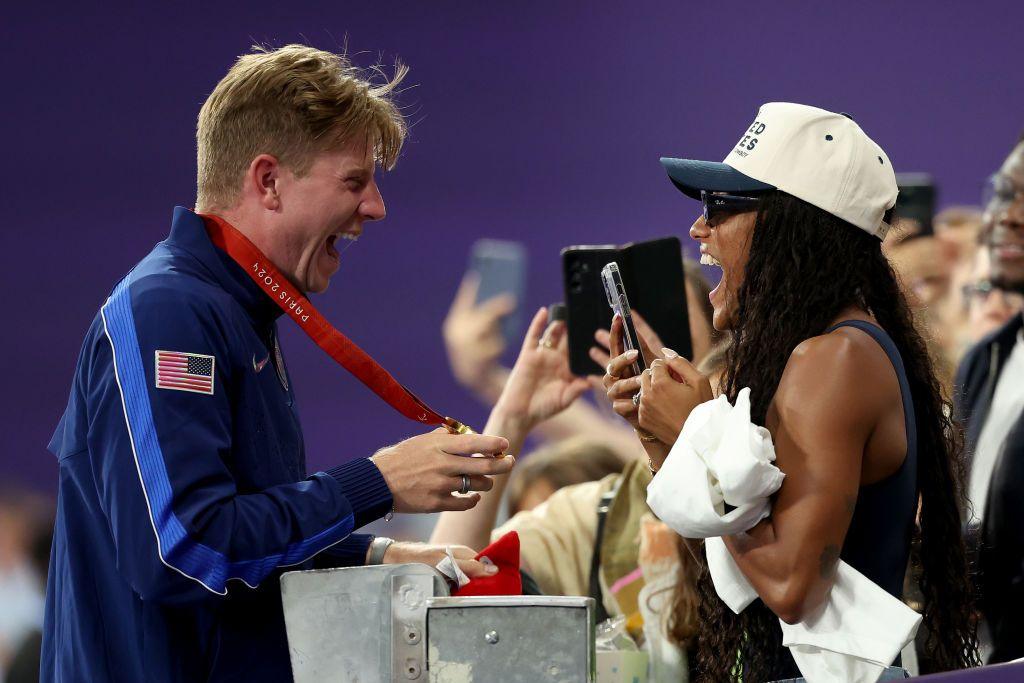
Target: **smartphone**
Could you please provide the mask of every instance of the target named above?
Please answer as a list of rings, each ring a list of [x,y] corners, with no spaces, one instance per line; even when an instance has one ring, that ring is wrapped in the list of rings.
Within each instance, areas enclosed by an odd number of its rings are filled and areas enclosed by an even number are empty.
[[[893,209],[893,221],[901,221],[904,235],[903,241],[919,237],[934,235],[933,219],[935,211],[937,190],[932,177],[926,173],[897,173],[896,177],[899,193]]]
[[[638,350],[637,360],[632,364],[633,376],[638,375],[645,370],[647,366],[632,317],[631,309],[619,267],[616,262],[612,262],[602,267],[601,276],[608,303],[614,315],[618,315],[623,321],[623,340],[624,351]]]
[[[609,329],[612,317],[601,274],[605,265],[616,262],[625,289],[629,294],[630,310],[641,314],[666,346],[691,359],[692,353],[681,242],[677,237],[666,237],[619,246],[613,245],[582,245],[566,247],[561,251],[565,297],[570,369],[576,376],[603,375],[606,370],[590,358],[589,351],[595,344],[595,332],[599,329]]]
[[[521,306],[525,292],[527,269],[526,249],[522,243],[491,239],[482,239],[475,242],[471,251],[469,268],[479,276],[479,285],[476,298],[477,305],[502,294],[511,294],[516,300],[516,309],[501,321],[502,334],[507,346],[516,349],[521,341],[522,329]]]
[[[609,329],[611,320],[600,274],[602,267],[616,258],[618,251],[614,245],[569,246],[561,251],[562,258],[570,371],[577,376],[603,375],[606,370],[590,358],[589,351],[596,343],[594,335],[598,329]]]
[[[554,322],[565,321],[567,318],[567,308],[565,304],[561,302],[554,302],[548,306],[548,318],[549,324]]]

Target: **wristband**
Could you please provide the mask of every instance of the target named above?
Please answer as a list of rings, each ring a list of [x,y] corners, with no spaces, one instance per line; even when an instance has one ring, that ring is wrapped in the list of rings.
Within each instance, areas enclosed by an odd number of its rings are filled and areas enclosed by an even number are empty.
[[[387,537],[377,536],[371,541],[367,561],[367,565],[378,565],[383,564],[384,557],[388,548],[396,541]]]

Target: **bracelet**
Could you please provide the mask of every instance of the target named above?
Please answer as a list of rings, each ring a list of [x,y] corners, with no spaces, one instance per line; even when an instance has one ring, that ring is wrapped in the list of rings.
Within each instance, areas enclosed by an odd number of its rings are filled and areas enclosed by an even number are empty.
[[[646,431],[636,428],[634,430],[639,439],[643,442],[650,443],[658,440],[658,437]]]
[[[395,541],[389,537],[377,536],[371,541],[367,561],[367,565],[378,565],[383,564],[384,556],[387,550]]]
[[[659,439],[654,435],[641,429],[635,428],[634,430],[639,439],[645,443],[649,443],[657,441]],[[652,477],[656,475],[657,471],[653,465],[653,461],[648,455],[648,468]]]

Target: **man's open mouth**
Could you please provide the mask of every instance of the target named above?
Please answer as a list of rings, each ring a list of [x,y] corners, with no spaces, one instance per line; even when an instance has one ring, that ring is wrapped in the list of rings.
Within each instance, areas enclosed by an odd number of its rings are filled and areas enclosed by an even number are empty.
[[[329,256],[337,259],[341,255],[336,245],[339,239],[345,240],[347,244],[340,250],[342,251],[360,238],[361,231],[358,232],[344,232],[330,235],[326,241],[326,250]]]

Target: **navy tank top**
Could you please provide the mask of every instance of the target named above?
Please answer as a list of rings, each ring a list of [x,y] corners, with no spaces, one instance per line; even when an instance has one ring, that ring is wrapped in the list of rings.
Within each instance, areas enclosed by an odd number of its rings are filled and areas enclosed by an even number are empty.
[[[913,518],[918,502],[918,425],[913,412],[913,399],[903,365],[903,359],[891,337],[879,326],[862,321],[844,321],[825,330],[825,334],[844,327],[855,328],[871,336],[886,353],[895,370],[903,405],[903,423],[906,430],[906,456],[898,469],[886,478],[860,487],[857,493],[857,502],[840,556],[844,561],[894,597],[903,599],[903,579],[910,556],[910,536],[913,529]],[[782,647],[781,669],[774,678],[802,681],[797,664],[788,650]],[[893,663],[897,668],[902,664],[898,655]]]
[[[901,466],[891,475],[877,482],[859,487],[855,510],[840,555],[841,559],[896,598],[902,599],[903,585],[910,552],[912,528],[917,503],[917,437],[916,420],[911,392],[901,356],[895,344],[886,332],[873,323],[857,320],[847,320],[830,327],[825,333],[829,333],[840,327],[854,327],[871,336],[885,352],[893,366],[898,378],[905,419],[907,453]],[[803,680],[795,662],[787,651],[783,656],[782,670],[776,672],[776,679]],[[901,667],[901,659],[898,655],[893,665]]]
[[[895,597],[902,598],[904,578],[909,558],[912,531],[918,497],[917,484],[917,430],[913,399],[901,356],[891,337],[877,325],[861,320],[846,320],[826,330],[830,332],[840,327],[854,327],[870,335],[884,350],[893,366],[898,378],[905,420],[907,451],[903,464],[891,475],[877,482],[860,487],[853,516],[840,555],[844,561]]]

